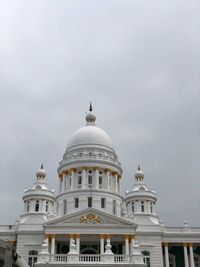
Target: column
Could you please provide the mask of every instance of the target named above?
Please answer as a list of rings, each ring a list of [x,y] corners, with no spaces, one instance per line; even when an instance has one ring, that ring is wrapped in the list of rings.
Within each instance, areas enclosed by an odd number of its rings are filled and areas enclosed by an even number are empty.
[[[74,176],[74,174],[76,170],[75,168],[74,168],[70,170],[71,172],[71,185],[70,190],[73,190]]]
[[[129,236],[127,235],[124,236],[125,240],[125,254],[128,255],[129,255]]]
[[[121,177],[122,176],[118,175],[118,192],[120,192],[120,182],[119,181]]]
[[[44,240],[45,238],[48,248],[48,253],[49,251],[49,235],[47,234],[45,234]]]
[[[86,187],[86,175],[87,167],[82,167],[82,189],[85,189]]]
[[[110,170],[109,169],[105,169],[106,176],[107,184],[107,190],[111,191],[110,190]]]
[[[195,267],[194,262],[193,248],[192,244],[190,242],[189,246],[190,258],[190,263],[191,267]]]
[[[169,267],[169,258],[168,247],[168,243],[164,243],[165,259],[165,267]]]
[[[104,235],[100,235],[100,253],[101,255],[104,254]]]
[[[62,178],[63,177],[59,176],[59,193],[63,192],[62,191]]]
[[[184,252],[184,257],[185,267],[189,267],[188,257],[187,248],[187,244],[185,243],[183,244]]]
[[[98,189],[99,180],[98,182],[99,176],[99,167],[94,167],[95,175],[94,184],[94,188],[97,189]]]
[[[130,249],[129,250],[131,256],[133,253],[134,240],[134,236],[131,236],[130,241]]]
[[[66,191],[65,190],[65,173],[63,171],[62,178],[62,192]]]
[[[76,245],[77,253],[80,254],[80,235],[78,235],[80,234],[76,235]]]
[[[55,235],[51,235],[51,255],[54,255],[55,253]]]
[[[115,174],[115,190],[117,194],[118,192],[118,176],[116,172]]]

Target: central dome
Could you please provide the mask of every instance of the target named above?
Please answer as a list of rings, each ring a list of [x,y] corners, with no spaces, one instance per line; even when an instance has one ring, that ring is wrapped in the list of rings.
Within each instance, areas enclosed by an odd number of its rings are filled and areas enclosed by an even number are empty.
[[[113,149],[113,145],[111,139],[107,133],[105,131],[98,127],[94,125],[87,125],[83,127],[74,132],[68,144],[67,148],[70,148],[75,146],[88,145],[102,145],[109,148]]]

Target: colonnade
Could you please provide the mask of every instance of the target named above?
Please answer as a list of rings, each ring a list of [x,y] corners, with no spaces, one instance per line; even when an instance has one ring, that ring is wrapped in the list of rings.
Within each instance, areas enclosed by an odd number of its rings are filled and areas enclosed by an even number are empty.
[[[194,262],[193,248],[193,244],[191,243],[183,243],[184,260],[185,267],[195,267]],[[170,267],[169,262],[169,247],[168,243],[164,243],[163,246],[164,244],[164,251],[165,263],[165,267]]]
[[[46,242],[48,246],[48,250],[52,256],[56,254],[55,247],[56,249],[56,236],[61,236],[58,234],[46,234],[45,236]],[[124,255],[130,255],[132,254],[132,250],[134,243],[134,235],[123,235],[124,243]],[[112,246],[111,238],[112,240],[112,235],[110,234],[99,234],[100,252],[100,255],[103,255],[105,251],[105,248],[106,244],[110,244],[110,242]],[[75,241],[76,248],[77,254],[80,254],[80,240],[81,242],[80,236],[81,238],[80,234],[71,234],[67,235],[60,235],[66,237],[69,241],[69,247]],[[95,237],[96,239],[96,234]]]
[[[105,179],[105,183],[103,185],[99,185],[100,168],[96,166],[97,167],[90,168],[86,166],[82,166],[80,170],[81,170],[81,176],[82,178],[81,185],[74,185],[75,172],[76,173],[77,173],[77,169],[76,168],[72,168],[63,172],[59,174],[59,180],[60,178],[59,185],[59,192],[61,193],[65,191],[66,189],[71,190],[79,188],[80,189],[85,189],[90,187],[88,186],[90,186],[95,189],[102,189],[102,186],[104,186],[106,190],[110,191],[111,189],[115,191],[117,193],[119,193],[119,181],[121,177],[122,176],[118,173],[113,171],[107,168],[102,170],[104,179]],[[93,176],[94,178],[92,182],[92,185],[88,185],[87,176],[88,172],[87,174],[88,169],[93,170]],[[111,188],[111,178],[114,179],[114,188]]]

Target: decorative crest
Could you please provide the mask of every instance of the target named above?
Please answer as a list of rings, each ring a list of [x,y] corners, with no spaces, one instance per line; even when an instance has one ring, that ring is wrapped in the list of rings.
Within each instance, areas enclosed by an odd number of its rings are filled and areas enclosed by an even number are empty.
[[[43,169],[43,164],[42,162],[41,169]]]

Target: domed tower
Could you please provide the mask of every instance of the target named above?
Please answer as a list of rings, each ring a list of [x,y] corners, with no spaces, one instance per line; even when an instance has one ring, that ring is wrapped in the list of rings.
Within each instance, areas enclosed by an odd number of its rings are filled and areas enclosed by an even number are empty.
[[[159,224],[159,221],[157,216],[155,207],[157,199],[154,191],[149,190],[144,182],[144,174],[142,170],[141,171],[140,166],[138,166],[138,170],[135,174],[135,182],[131,191],[127,191],[126,194],[125,201],[127,208],[128,213],[128,217],[132,219],[134,223],[139,224]]]
[[[60,163],[58,168],[58,172],[60,183],[59,190],[59,194],[57,195],[58,211],[59,216],[88,208],[93,208],[101,210],[114,215],[120,216],[121,212],[122,198],[120,195],[120,180],[122,173],[121,165],[119,162],[111,141],[109,135],[95,124],[96,118],[92,111],[92,105],[90,104],[89,112],[86,116],[86,125],[74,132],[69,142],[64,154],[63,159]]]
[[[46,221],[48,216],[52,216],[54,213],[54,205],[55,201],[54,190],[50,190],[48,187],[46,180],[46,173],[42,165],[40,169],[36,172],[36,180],[33,187],[25,190],[25,193],[23,197],[24,205],[24,211],[23,215],[21,215],[20,221],[21,223],[29,221],[31,222],[35,221],[40,222]]]

